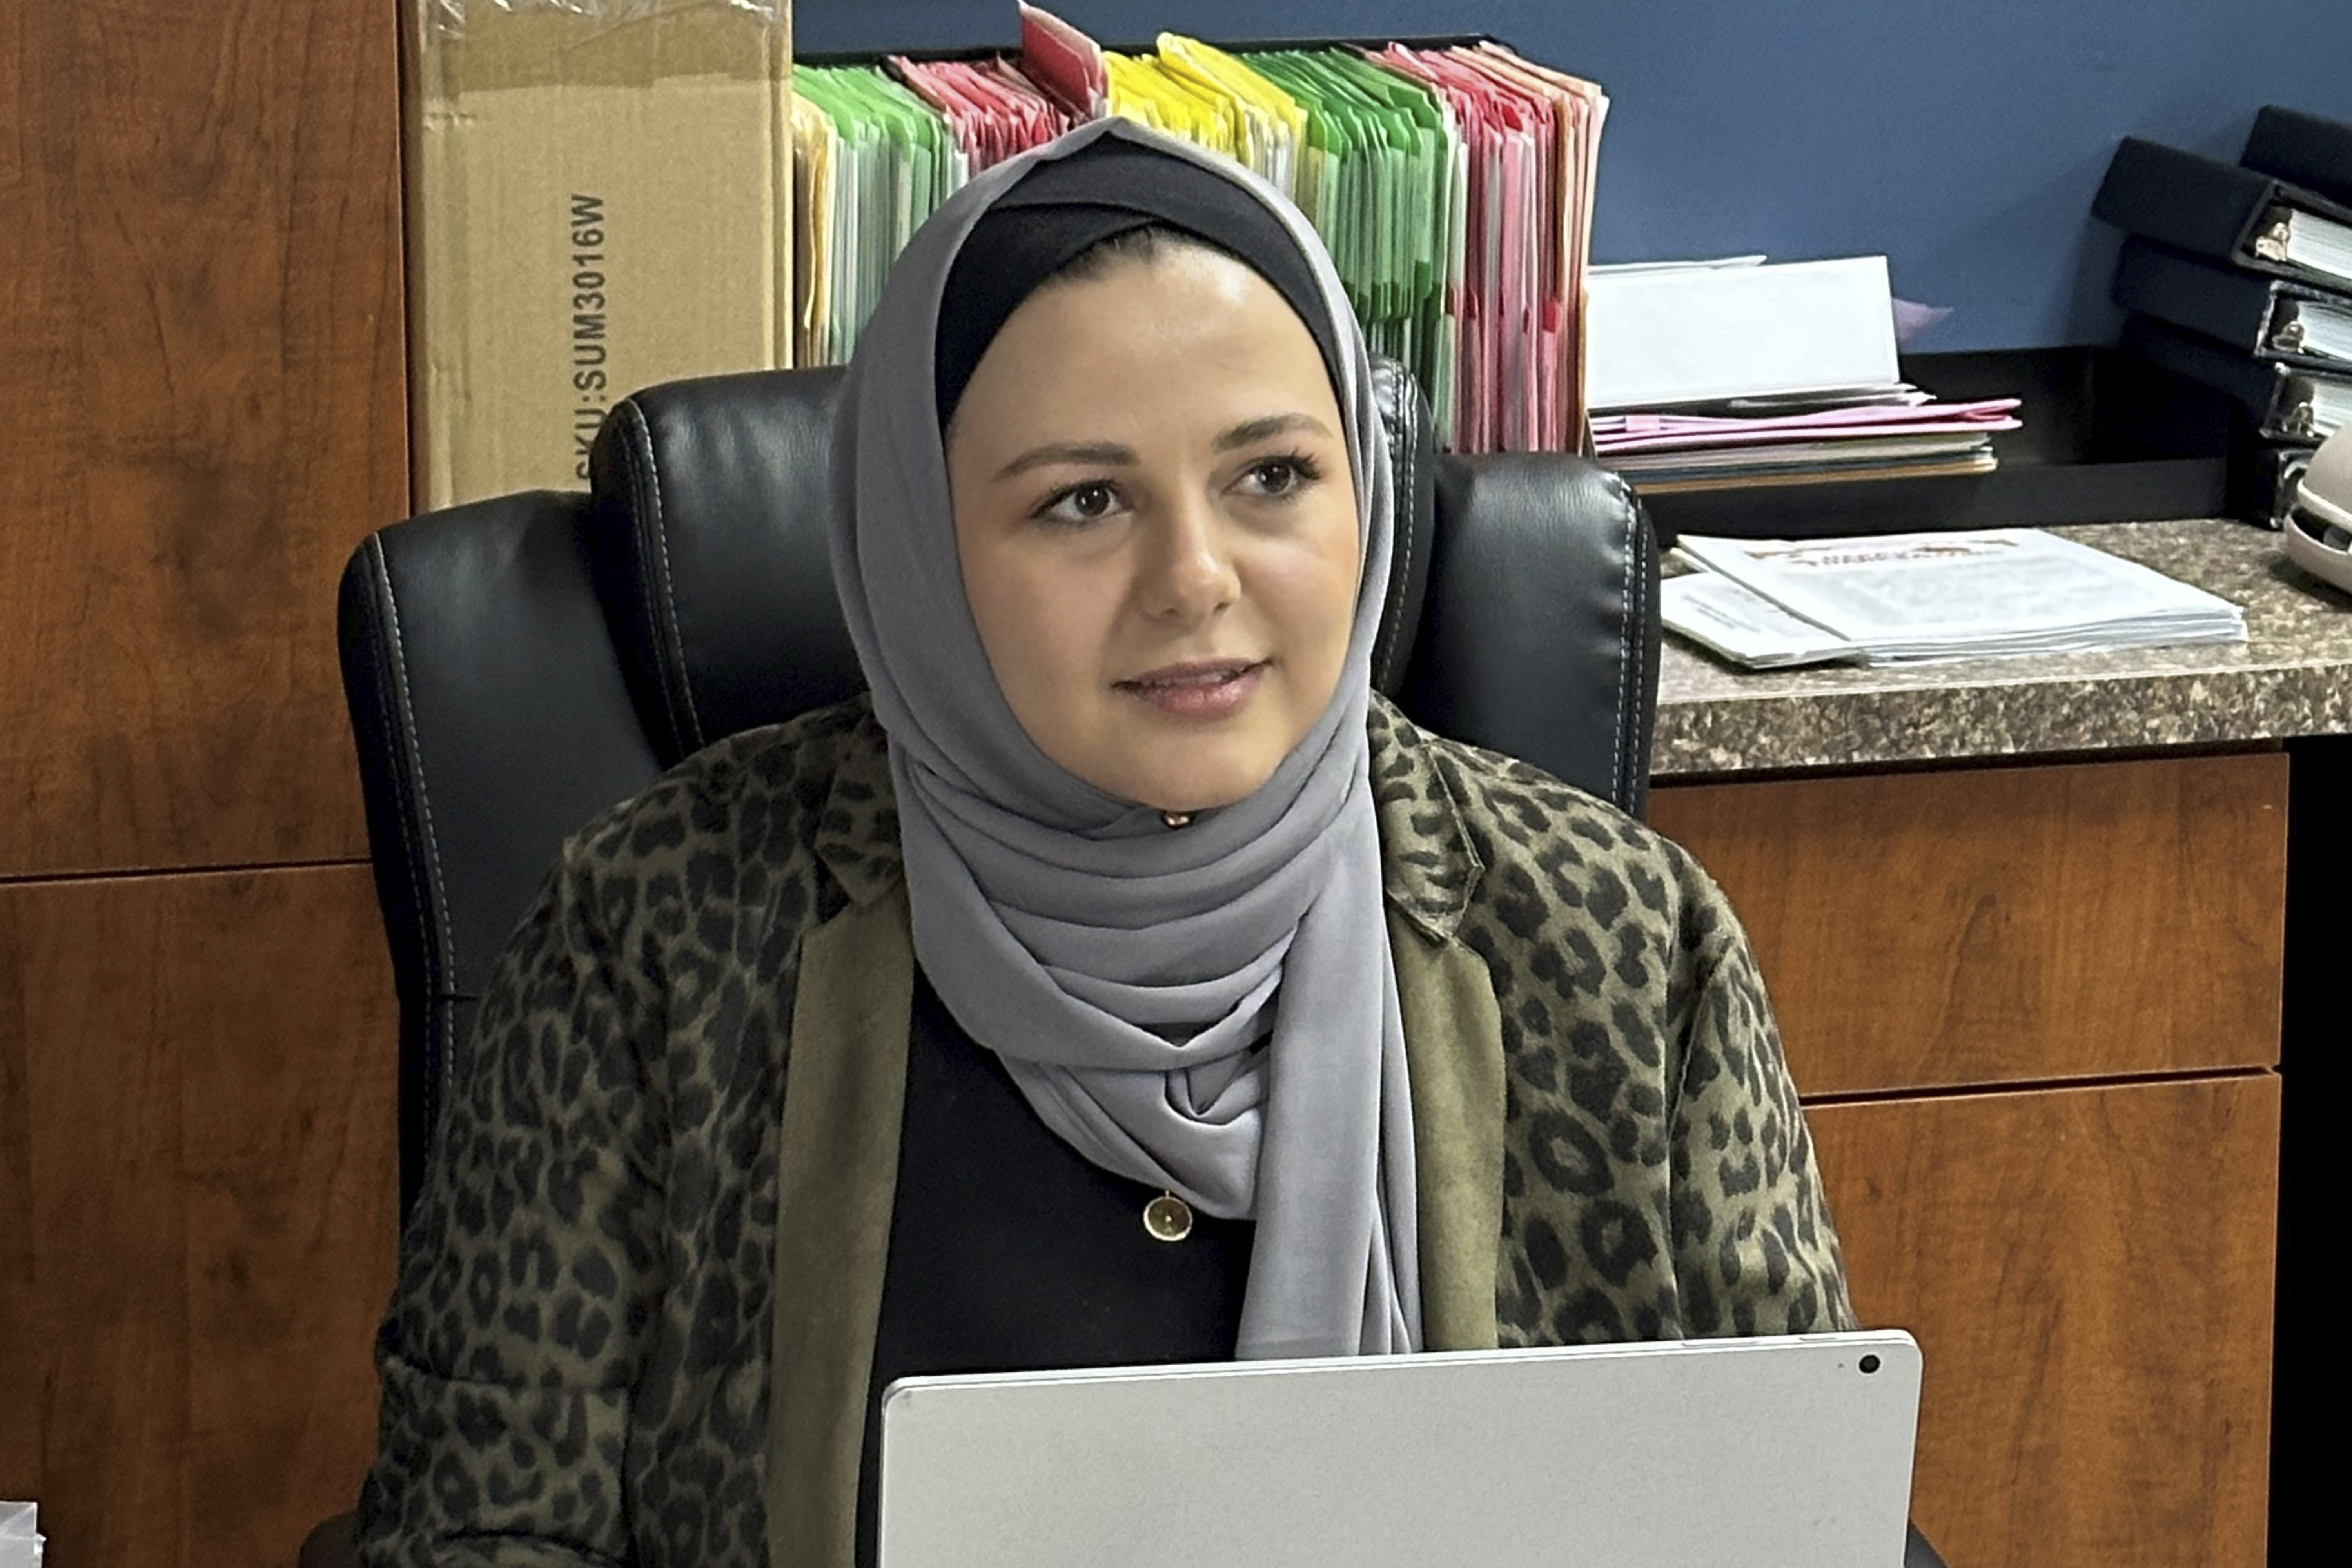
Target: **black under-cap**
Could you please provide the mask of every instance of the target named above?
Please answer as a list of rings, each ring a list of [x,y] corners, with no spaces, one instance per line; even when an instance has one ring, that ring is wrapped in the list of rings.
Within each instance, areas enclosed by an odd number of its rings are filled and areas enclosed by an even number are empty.
[[[1032,292],[1089,249],[1118,236],[1147,226],[1181,231],[1242,260],[1278,291],[1314,337],[1335,386],[1339,384],[1339,348],[1313,269],[1289,230],[1265,203],[1240,184],[1189,158],[1114,135],[1102,135],[1070,155],[1036,163],[976,222],[952,262],[940,301],[934,357],[938,417],[943,430],[981,359],[1005,321]]]

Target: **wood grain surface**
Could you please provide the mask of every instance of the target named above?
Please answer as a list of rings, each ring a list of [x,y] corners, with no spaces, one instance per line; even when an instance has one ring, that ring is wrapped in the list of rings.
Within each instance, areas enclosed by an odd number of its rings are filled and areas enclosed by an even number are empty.
[[[0,950],[0,1498],[32,1499],[41,1495],[44,1474],[40,1420],[30,1413],[37,1398],[37,1385],[16,1380],[32,1374],[28,1358],[38,1331],[35,1297],[32,1166],[26,1084],[28,1042],[23,1023],[26,1014],[25,975]]]
[[[2264,1560],[2280,1081],[2272,1074],[1816,1106],[1807,1111],[1864,1322],[1910,1330],[1923,1345],[1926,1375],[1914,1517],[1956,1568],[2259,1568]]]
[[[0,1496],[37,1495],[53,1568],[235,1568],[289,1563],[305,1531],[350,1504],[374,1437],[370,1339],[391,1288],[394,1233],[394,1004],[368,870],[346,866],[282,871],[0,884],[0,1060],[16,1063],[0,1103],[21,1156],[3,1200],[13,1266],[0,1276],[0,1425],[20,1435],[0,1452]]]
[[[2188,1071],[2276,1063],[2280,1043],[2287,759],[2273,753],[1950,771],[1657,789],[1651,819],[1692,851],[1724,888],[1753,939],[1801,1090],[1810,1095]]]
[[[220,0],[187,6],[137,0],[12,0],[0,16],[0,398],[8,472],[0,525],[0,875],[275,863],[353,857],[365,852],[335,659],[332,593],[341,563],[361,536],[405,510],[404,331],[399,221],[395,0]]]

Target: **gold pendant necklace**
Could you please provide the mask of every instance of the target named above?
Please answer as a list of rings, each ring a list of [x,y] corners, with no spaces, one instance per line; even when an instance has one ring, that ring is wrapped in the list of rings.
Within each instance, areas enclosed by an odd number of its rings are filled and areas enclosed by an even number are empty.
[[[1176,1243],[1186,1239],[1192,1230],[1194,1220],[1193,1212],[1189,1205],[1171,1192],[1163,1190],[1161,1194],[1149,1201],[1143,1210],[1144,1229],[1155,1239],[1166,1243]]]

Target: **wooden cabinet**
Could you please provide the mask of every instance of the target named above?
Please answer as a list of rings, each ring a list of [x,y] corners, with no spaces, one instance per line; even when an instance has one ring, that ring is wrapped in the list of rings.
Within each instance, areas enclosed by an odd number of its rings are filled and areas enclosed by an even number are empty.
[[[343,868],[0,884],[0,1495],[38,1497],[56,1568],[287,1565],[308,1528],[349,1505],[373,1440],[373,1330],[391,1290],[395,1223],[394,1019],[389,971],[368,869]]]
[[[1787,1042],[1864,1321],[1913,1331],[1927,1357],[1914,1513],[1957,1568],[2255,1567],[2264,1562],[2281,1088],[2278,1074],[2285,853],[2285,758],[2276,752],[1661,787],[1652,816],[1716,875],[1751,932]]]
[[[333,589],[355,542],[406,509],[405,363],[399,203],[398,0],[5,0],[0,20],[0,414],[7,495],[0,504],[0,1496],[39,1500],[52,1568],[234,1568],[289,1564],[307,1528],[350,1503],[374,1428],[369,1334],[389,1290],[394,1237],[393,1007],[336,667]]]
[[[399,210],[396,0],[11,0],[0,8],[0,427],[5,430],[8,493],[0,537],[0,876],[289,863],[358,857],[365,851],[334,657],[334,582],[358,539],[406,509],[405,386]]]

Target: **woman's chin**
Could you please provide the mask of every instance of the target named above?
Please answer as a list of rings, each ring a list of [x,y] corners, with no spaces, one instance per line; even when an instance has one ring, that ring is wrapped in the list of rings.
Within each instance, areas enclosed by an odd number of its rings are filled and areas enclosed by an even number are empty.
[[[1048,755],[1068,772],[1112,795],[1167,813],[1191,815],[1238,803],[1265,785],[1312,723],[1312,714],[1302,720],[1269,700],[1277,690],[1259,689],[1235,711],[1218,720],[1171,715],[1151,704],[1123,699],[1114,709],[1089,715],[1091,722],[1072,726],[1043,744]]]
[[[1280,763],[1287,749],[1254,742],[1246,736],[1219,737],[1195,736],[1182,745],[1156,744],[1130,757],[1115,793],[1160,811],[1191,815],[1234,804],[1263,787]]]

